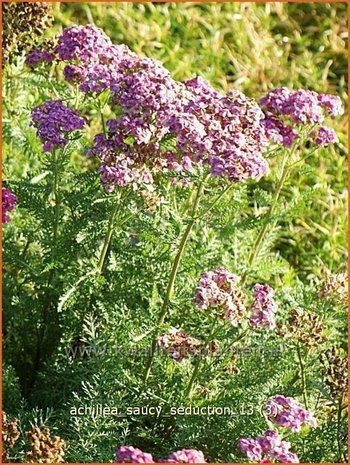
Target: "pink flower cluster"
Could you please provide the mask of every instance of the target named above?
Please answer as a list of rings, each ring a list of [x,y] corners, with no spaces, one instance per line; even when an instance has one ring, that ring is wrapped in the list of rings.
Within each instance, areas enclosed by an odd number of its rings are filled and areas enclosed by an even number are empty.
[[[33,108],[32,113],[32,120],[33,124],[37,129],[37,134],[43,143],[43,150],[46,152],[51,152],[58,147],[64,147],[68,142],[66,135],[70,132],[77,130],[82,129],[85,124],[85,119],[79,115],[77,111],[65,105],[65,103],[60,100],[49,100]]]
[[[266,406],[269,413],[268,417],[270,421],[279,426],[290,428],[294,432],[300,431],[302,426],[308,425],[312,427],[316,427],[317,423],[315,418],[312,413],[304,408],[298,401],[293,398],[281,395],[277,395],[270,399],[269,399]]]
[[[116,452],[116,458],[115,462],[118,463],[155,463],[151,454],[142,452],[141,450],[132,446],[121,446]]]
[[[222,267],[218,267],[213,271],[208,271],[203,273],[198,283],[194,300],[199,309],[218,308],[224,310],[219,316],[231,322],[232,326],[238,326],[242,321],[247,309],[247,298],[243,291],[239,288],[240,277],[231,273]],[[275,320],[275,315],[277,308],[274,298],[274,291],[270,286],[261,284],[255,284],[253,294],[254,299],[251,308],[253,313],[248,320],[253,329],[262,328],[274,329],[276,325]]]
[[[341,100],[338,96],[327,94],[319,94],[313,91],[301,89],[295,91],[291,91],[284,87],[273,90],[259,100],[264,110],[266,117],[264,121],[267,136],[272,140],[289,148],[299,136],[299,132],[292,126],[297,126],[314,124],[317,125],[317,129],[309,134],[317,145],[328,145],[326,144],[337,142],[337,137],[335,133],[331,128],[321,125],[325,118],[326,114],[333,116],[341,115],[344,111]]]
[[[17,199],[16,195],[11,192],[8,188],[3,187],[2,190],[2,222],[5,223],[9,222],[10,220],[8,213],[13,210],[16,204]]]
[[[244,296],[238,287],[239,277],[229,272],[222,267],[218,267],[213,271],[204,272],[200,278],[197,288],[195,298],[195,302],[200,309],[217,308],[222,309],[223,313],[219,315],[229,322],[234,326],[238,326],[242,320],[246,310],[246,308]]]
[[[272,430],[267,430],[264,435],[255,439],[251,438],[239,439],[239,446],[249,459],[255,461],[262,463],[280,462],[283,463],[299,463],[298,456],[290,451],[291,444],[288,442],[283,440],[277,432]]]
[[[140,449],[130,446],[121,446],[116,452],[116,463],[156,463],[151,454],[142,452]],[[206,461],[204,456],[202,452],[198,450],[192,449],[184,449],[177,451],[170,454],[167,459],[158,460],[158,462],[165,463],[205,463]]]
[[[182,172],[184,176],[198,165],[208,166],[213,176],[224,176],[234,182],[252,178],[257,179],[267,173],[268,165],[262,154],[267,144],[263,123],[264,115],[259,106],[242,94],[232,91],[224,95],[212,88],[208,82],[200,78],[195,78],[182,83],[173,80],[169,72],[158,61],[137,56],[124,45],[116,45],[99,28],[89,25],[65,28],[54,50],[55,60],[65,62],[64,76],[68,82],[79,83],[82,92],[97,93],[109,88],[111,95],[111,104],[117,107],[118,117],[107,122],[107,132],[97,135],[89,154],[99,158],[102,184],[110,191],[116,186],[132,185],[136,187],[141,183],[151,183],[153,173],[171,171]],[[28,64],[33,65],[45,59],[45,51],[35,51],[27,59]],[[172,141],[172,149],[163,149],[164,138]]]
[[[250,324],[254,328],[265,327],[271,330],[276,328],[275,315],[277,308],[276,304],[274,300],[274,290],[270,286],[266,285],[259,284],[255,284],[254,289],[254,300],[252,305],[252,309],[254,313],[249,319]]]

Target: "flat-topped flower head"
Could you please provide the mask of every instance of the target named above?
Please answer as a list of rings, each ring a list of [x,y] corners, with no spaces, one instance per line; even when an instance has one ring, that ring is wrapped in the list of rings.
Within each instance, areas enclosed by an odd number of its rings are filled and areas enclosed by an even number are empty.
[[[32,120],[33,124],[37,129],[37,134],[43,143],[43,150],[46,152],[51,152],[59,147],[64,147],[68,142],[66,137],[70,132],[82,129],[85,124],[85,119],[79,115],[77,111],[67,106],[60,100],[50,100],[33,108],[32,113]]]
[[[177,451],[170,454],[168,458],[165,462],[180,463],[206,463],[206,461],[203,452],[199,450],[191,449],[184,449]]]
[[[277,395],[270,399],[269,399],[266,406],[269,413],[268,417],[270,421],[279,426],[290,428],[294,432],[300,431],[302,426],[307,426],[316,427],[317,423],[315,418],[312,413],[304,408],[298,401],[293,398],[281,395]]]
[[[71,60],[79,60],[85,63],[95,59],[100,56],[106,53],[112,45],[110,38],[100,29],[92,25],[88,25],[84,26],[73,26],[64,29],[58,40],[55,51],[58,55],[59,59],[66,61]]]
[[[6,223],[10,221],[10,216],[7,214],[12,211],[16,205],[17,199],[16,195],[9,190],[8,188],[4,187],[2,189],[2,223]]]
[[[254,300],[252,304],[253,315],[249,319],[250,324],[254,328],[265,327],[271,330],[276,328],[275,315],[277,308],[276,304],[274,300],[274,290],[270,286],[261,284],[255,284],[254,287],[254,293],[253,291]]]
[[[284,87],[273,89],[259,100],[265,114],[265,119],[264,123],[267,137],[274,142],[289,147],[300,137],[300,133],[304,125],[310,125],[317,126],[318,130],[313,131],[310,135],[317,145],[324,145],[337,142],[337,138],[333,130],[325,126],[319,126],[324,120],[327,115],[336,116],[343,114],[343,106],[341,100],[338,96],[327,94],[319,94],[314,91],[303,89],[292,91]]]
[[[154,463],[152,455],[148,453],[143,452],[139,449],[132,446],[121,446],[116,452],[116,463]]]
[[[215,308],[219,309],[219,316],[228,321],[234,326],[238,326],[242,320],[246,312],[246,298],[242,291],[238,288],[239,277],[231,273],[222,267],[219,267],[214,270],[203,273],[199,280],[196,292],[195,301],[196,305],[201,309]]]
[[[299,463],[298,456],[290,451],[291,444],[288,442],[283,440],[277,432],[273,430],[268,430],[261,436],[255,439],[251,438],[243,438],[239,440],[239,448],[247,455],[248,459],[262,463],[270,463],[274,462],[289,463]]]
[[[167,121],[171,132],[176,136],[178,150],[189,156],[195,161],[200,162],[210,167],[212,175],[226,177],[233,182],[245,180],[249,178],[258,179],[268,172],[268,165],[262,154],[267,142],[263,125],[264,115],[258,105],[241,93],[236,91],[231,91],[226,94],[222,94],[211,87],[210,83],[199,77],[184,82],[186,91],[185,96],[185,101],[179,111],[170,115]]]

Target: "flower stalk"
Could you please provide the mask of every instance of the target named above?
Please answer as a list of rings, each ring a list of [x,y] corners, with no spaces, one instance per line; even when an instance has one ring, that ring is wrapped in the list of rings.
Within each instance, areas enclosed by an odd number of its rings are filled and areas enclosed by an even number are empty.
[[[196,215],[204,189],[207,176],[206,176],[199,186],[193,203],[188,223],[180,242],[179,247],[170,274],[165,296],[161,310],[159,315],[153,340],[151,346],[149,355],[146,364],[143,378],[145,383],[149,376],[156,349],[159,327],[163,324],[168,311],[168,308],[174,292],[175,283],[186,245],[196,220]]]

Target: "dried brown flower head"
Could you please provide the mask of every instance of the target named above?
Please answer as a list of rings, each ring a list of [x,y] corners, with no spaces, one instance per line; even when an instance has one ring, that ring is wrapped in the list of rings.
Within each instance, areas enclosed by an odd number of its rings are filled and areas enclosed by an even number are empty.
[[[332,397],[338,398],[347,392],[347,388],[348,378],[347,373],[348,359],[346,353],[340,349],[333,346],[320,355],[319,359],[323,367],[324,377],[325,384],[329,387]]]
[[[279,322],[277,325],[277,334],[286,338],[295,340],[299,342],[307,348],[313,348],[318,346],[328,339],[324,334],[324,329],[321,321],[317,314],[299,309],[291,309],[288,318],[287,323],[284,324]]]
[[[157,340],[158,346],[166,351],[177,361],[181,361],[185,358],[199,353],[201,347],[201,343],[196,339],[190,336],[182,330],[179,330],[175,328],[171,328],[168,333],[163,335],[159,336]]]
[[[321,286],[319,292],[319,297],[322,299],[328,299],[333,301],[337,304],[347,306],[348,298],[348,276],[347,272],[346,272],[329,275]]]
[[[17,423],[15,419],[8,420],[5,412],[2,412],[2,460],[4,463],[9,461],[9,455],[11,450],[18,439],[20,434]]]
[[[57,436],[51,436],[50,430],[47,427],[42,430],[37,426],[33,426],[32,430],[26,433],[27,438],[31,445],[31,452],[27,452],[27,459],[28,463],[59,463],[64,462],[64,458],[65,441]]]
[[[53,19],[51,15],[52,7],[50,3],[40,2],[9,2],[2,3],[3,25],[3,65],[8,62],[12,62],[12,57],[17,55],[24,51],[36,46],[39,38],[43,35],[44,31],[51,26]]]

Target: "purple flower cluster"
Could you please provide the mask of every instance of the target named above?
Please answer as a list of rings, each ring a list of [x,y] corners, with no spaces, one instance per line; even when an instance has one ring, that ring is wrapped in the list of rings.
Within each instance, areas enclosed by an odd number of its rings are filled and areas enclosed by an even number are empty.
[[[116,463],[155,463],[151,454],[142,452],[141,450],[132,446],[121,446],[116,452]]]
[[[118,81],[123,73],[124,69],[121,65],[123,60],[127,59],[131,59],[136,56],[126,45],[114,45],[108,36],[100,29],[91,25],[85,26],[75,26],[65,29],[59,39],[55,51],[59,60],[68,63],[64,70],[64,75],[67,81],[73,83],[79,83],[81,92],[94,93],[98,93],[108,88],[112,88],[113,83]]]
[[[70,27],[63,31],[54,50],[57,60],[65,62],[64,77],[69,83],[78,83],[82,92],[95,93],[110,89],[112,105],[118,106],[116,119],[108,121],[106,133],[97,135],[88,154],[101,159],[101,181],[108,190],[113,190],[114,186],[137,185],[152,182],[152,173],[174,171],[185,174],[197,165],[208,166],[213,176],[224,176],[233,182],[252,178],[257,179],[267,173],[269,167],[261,154],[267,143],[263,123],[264,115],[259,106],[240,93],[232,91],[225,95],[216,91],[204,79],[196,78],[181,83],[173,80],[169,72],[158,61],[137,56],[124,45],[114,45],[104,32],[92,25]],[[164,137],[173,142],[173,147],[169,150],[163,148]]]
[[[142,452],[140,449],[130,446],[121,446],[116,452],[116,463],[156,463],[151,454]],[[192,449],[184,449],[177,451],[170,454],[167,459],[157,461],[163,463],[205,463],[206,461],[204,456],[202,452],[198,450]]]
[[[315,124],[318,125],[324,121],[326,115],[335,116],[340,115],[344,112],[341,100],[338,96],[326,94],[319,94],[313,91],[301,89],[295,91],[291,91],[284,87],[274,89],[260,99],[260,103],[265,113],[265,117],[264,124],[268,138],[289,148],[299,136],[299,132],[293,127],[293,124],[298,126]],[[312,132],[310,137],[315,138],[316,145],[324,145],[336,142],[337,138],[332,130],[323,126],[320,134]]]
[[[318,145],[327,145],[332,144],[336,142],[338,142],[338,138],[335,132],[332,128],[325,126],[319,126],[319,128],[314,133],[314,131],[309,135],[316,141],[314,142]]]
[[[8,188],[3,187],[2,190],[2,222],[5,223],[9,222],[10,220],[8,213],[9,212],[13,210],[16,204],[17,199],[16,195],[11,192]]]
[[[255,461],[262,463],[280,462],[285,463],[299,463],[299,460],[296,454],[290,452],[291,443],[283,440],[277,432],[272,430],[267,430],[264,435],[256,439],[250,438],[239,439],[239,446],[249,459]]]
[[[152,173],[162,170],[169,170],[174,168],[174,163],[169,153],[161,149],[161,143],[165,136],[169,134],[168,128],[164,125],[164,121],[168,114],[173,112],[179,103],[178,98],[180,85],[173,81],[168,71],[157,61],[148,59],[134,59],[132,60],[124,60],[125,70],[124,75],[120,74],[119,80],[115,80],[112,89],[112,97],[114,104],[119,106],[122,110],[122,114],[116,119],[107,121],[107,134],[98,134],[95,138],[93,147],[89,150],[88,155],[98,157],[101,162],[100,170],[101,174],[101,181],[108,190],[112,190],[115,185],[122,186],[129,184],[151,183],[153,179]],[[190,168],[185,156],[183,161],[185,168]]]
[[[34,67],[40,64],[45,63],[52,63],[54,59],[54,55],[53,54],[49,52],[44,50],[34,49],[27,56],[25,62],[26,65],[30,67]]]
[[[231,181],[239,181],[251,178],[258,179],[268,172],[268,166],[265,160],[261,155],[266,146],[267,142],[263,125],[264,115],[260,108],[243,94],[235,91],[230,91],[225,95],[212,88],[209,83],[200,77],[183,82],[186,90],[185,99],[180,110],[169,115],[167,122],[170,132],[176,136],[178,150],[181,154],[186,155],[194,162],[201,162],[209,166],[213,176],[225,176]]]
[[[276,304],[274,300],[274,290],[270,286],[261,284],[255,284],[253,293],[254,299],[252,306],[254,313],[249,319],[250,324],[254,328],[265,327],[271,330],[276,328],[275,315],[277,308]]]
[[[60,100],[49,100],[40,105],[33,108],[32,113],[32,121],[37,130],[37,134],[43,143],[43,150],[47,152],[51,152],[58,147],[64,147],[68,142],[65,136],[72,131],[82,129],[85,124],[85,119],[78,114],[75,110],[67,106]]]
[[[312,413],[307,410],[296,400],[290,397],[286,397],[282,395],[277,395],[268,400],[266,407],[269,412],[268,419],[277,425],[290,428],[294,432],[300,431],[302,426],[307,425],[314,427],[318,426],[316,420]]]
[[[223,268],[219,267],[212,271],[204,272],[200,278],[196,291],[195,302],[200,309],[217,308],[224,310],[220,315],[220,316],[229,321],[233,326],[237,326],[242,321],[246,308],[244,295],[238,288],[239,277],[229,272]]]

